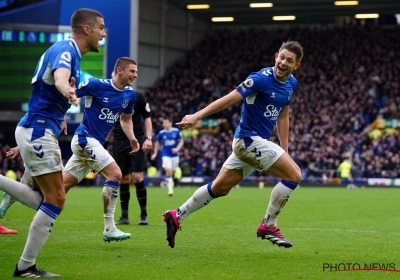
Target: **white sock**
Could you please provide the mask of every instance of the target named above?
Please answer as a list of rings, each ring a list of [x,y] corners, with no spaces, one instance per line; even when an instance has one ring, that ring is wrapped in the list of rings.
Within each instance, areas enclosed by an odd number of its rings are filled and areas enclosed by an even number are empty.
[[[42,203],[39,209],[33,219],[30,228],[26,244],[22,255],[18,264],[18,270],[21,271],[26,269],[34,264],[37,256],[48,238],[53,226],[54,222],[61,210],[61,209],[51,204],[47,203]]]
[[[167,176],[166,180],[167,182],[168,193],[173,193],[174,184],[173,179],[171,176]]]
[[[277,225],[277,218],[279,214],[285,205],[291,193],[294,189],[297,185],[296,183],[290,182],[292,183],[294,187],[293,189],[290,188],[279,182],[273,189],[271,193],[270,201],[264,218],[262,222],[266,227],[272,227]],[[294,186],[294,184],[296,184],[296,186]]]
[[[37,210],[42,202],[42,198],[41,194],[34,190],[30,187],[26,185],[16,181],[10,179],[1,175],[0,176],[0,189],[6,192],[16,200],[29,207],[30,208]]]
[[[112,232],[116,229],[114,220],[114,216],[116,205],[118,194],[118,188],[119,184],[118,182],[110,181],[106,181],[103,188],[102,197],[103,195],[104,223],[105,227],[104,228],[104,233],[110,233]]]
[[[197,189],[193,195],[180,207],[178,208],[177,213],[177,218],[179,222],[182,222],[189,214],[194,212],[205,206],[215,198],[218,198],[212,193],[211,188],[212,182],[209,183],[209,184],[201,186],[201,187]]]

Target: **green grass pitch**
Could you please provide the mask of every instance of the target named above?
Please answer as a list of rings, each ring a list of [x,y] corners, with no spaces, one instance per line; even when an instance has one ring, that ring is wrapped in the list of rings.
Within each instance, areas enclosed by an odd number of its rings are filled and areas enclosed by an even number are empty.
[[[238,279],[391,279],[400,278],[400,273],[379,271],[361,271],[335,272],[323,271],[323,264],[356,263],[363,265],[374,263],[394,265],[396,270],[400,270],[400,224],[399,209],[400,193],[398,189],[383,188],[359,189],[302,187],[294,192],[278,220],[278,224],[284,236],[294,244],[293,248],[287,249],[273,245],[268,241],[256,238],[256,229],[266,210],[271,188],[234,188],[227,197],[214,200],[207,206],[189,216],[182,224],[182,231],[177,232],[175,249],[168,248],[165,238],[165,226],[161,215],[164,210],[177,208],[194,192],[196,188],[176,188],[174,197],[168,197],[165,189],[153,187],[148,189],[149,226],[137,226],[139,211],[134,189],[131,189],[130,217],[132,225],[118,226],[121,230],[132,233],[131,239],[122,242],[105,243],[102,239],[103,222],[101,188],[74,188],[68,195],[65,209],[56,222],[47,243],[37,258],[38,267],[51,272],[61,274],[63,279]],[[14,268],[22,252],[34,211],[16,203],[0,223],[18,231],[18,235],[0,235],[0,279],[10,279]],[[115,218],[119,218],[120,210],[118,201]]]

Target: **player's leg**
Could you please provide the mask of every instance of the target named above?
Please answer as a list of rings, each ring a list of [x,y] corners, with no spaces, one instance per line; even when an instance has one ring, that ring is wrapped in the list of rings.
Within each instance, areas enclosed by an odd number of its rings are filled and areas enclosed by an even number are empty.
[[[32,189],[32,186],[26,185],[21,178],[21,182],[15,181],[8,178],[4,176],[0,175],[0,190],[3,190],[4,192],[2,196],[2,201],[0,205],[0,217],[3,217],[8,209],[12,204],[13,200],[17,200],[26,206],[35,210],[37,210],[39,206],[42,201],[42,195],[37,191]],[[24,177],[26,173],[25,171]]]
[[[162,159],[162,167],[164,168],[165,172],[166,179],[165,179],[167,183],[166,186],[167,184],[168,195],[171,196],[173,195],[173,189],[174,185],[173,178],[173,172],[174,174],[172,167],[172,158],[170,157],[163,156]]]
[[[144,176],[143,171],[141,172],[132,172],[132,182],[135,184],[136,192],[137,199],[139,204],[141,213],[140,214],[140,218],[138,224],[141,225],[148,225],[147,208],[147,190],[144,181]]]
[[[120,169],[113,159],[111,163],[110,163],[99,172],[106,180],[104,184],[102,195],[103,199],[104,219],[105,226],[103,233],[103,239],[105,242],[116,241],[120,241],[125,240],[130,238],[131,234],[122,232],[115,227],[114,216],[118,194],[119,183],[122,177]]]
[[[55,136],[50,130],[44,129],[30,129],[17,127],[16,132],[16,139],[23,159],[30,173],[38,184],[41,190],[44,199],[32,221],[24,250],[20,260],[14,272],[14,276],[20,276],[26,273],[40,273],[44,276],[36,267],[35,262],[37,256],[47,240],[52,229],[53,225],[65,202],[65,194],[62,183],[62,172],[61,153]],[[53,277],[57,275],[45,273],[47,277]]]
[[[130,224],[129,217],[129,212],[130,190],[130,182],[131,178],[130,176],[132,163],[131,162],[132,157],[129,153],[131,149],[130,143],[128,139],[115,139],[113,146],[113,157],[115,161],[121,170],[122,176],[120,183],[120,196],[121,216],[115,224],[117,225],[126,224]]]
[[[214,199],[228,194],[232,188],[238,184],[251,173],[254,169],[241,161],[233,154],[226,160],[226,161],[215,180],[198,188],[192,196],[181,206],[176,210],[171,210],[164,212],[164,220],[167,225],[167,240],[171,248],[174,248],[175,244],[175,236],[177,231],[180,227],[181,222],[190,214],[209,204]]]
[[[271,195],[269,204],[264,218],[260,224],[257,231],[257,235],[263,239],[267,239],[277,246],[292,247],[292,243],[284,238],[277,226],[277,217],[285,205],[291,193],[297,186],[301,179],[301,174],[300,169],[297,165],[283,149],[276,144],[259,137],[250,137],[252,138],[238,139],[234,141],[234,151],[240,159],[254,166],[257,170],[261,170],[282,179],[273,189]]]
[[[30,192],[27,188],[23,187],[24,191],[24,196],[26,199],[25,201],[29,202],[30,208],[37,210],[42,200],[42,195],[39,187],[32,177],[27,169],[26,170],[21,178],[20,183],[28,186],[35,191],[34,193]],[[16,201],[12,196],[5,192],[3,192],[2,199],[0,206],[0,219],[3,219],[5,215],[8,210],[14,203]],[[22,203],[25,205],[27,203]],[[1,183],[1,177],[0,180]],[[17,181],[12,181],[15,182]]]
[[[130,224],[129,217],[129,211],[130,191],[130,179],[131,177],[129,173],[124,175],[123,175],[121,180],[120,183],[120,200],[121,212],[121,216],[117,222],[114,223],[117,225]]]
[[[68,162],[65,168],[66,172],[70,173],[76,178],[77,182],[81,181],[87,173],[91,170],[102,175],[106,180],[104,184],[102,195],[104,216],[105,228],[103,234],[103,240],[107,241],[120,240],[124,240],[130,237],[130,234],[124,233],[116,229],[114,222],[114,215],[119,184],[122,176],[120,169],[112,157],[96,139],[79,135],[75,135],[71,142],[71,147],[73,155]],[[72,181],[67,185],[72,185]],[[66,191],[68,191],[68,186],[66,186]],[[66,183],[69,182],[66,178]]]
[[[132,171],[131,175],[132,181],[135,185],[137,199],[140,207],[140,217],[138,225],[148,225],[147,208],[147,191],[144,180],[144,172],[146,169],[146,154],[141,149],[131,157],[131,171]]]

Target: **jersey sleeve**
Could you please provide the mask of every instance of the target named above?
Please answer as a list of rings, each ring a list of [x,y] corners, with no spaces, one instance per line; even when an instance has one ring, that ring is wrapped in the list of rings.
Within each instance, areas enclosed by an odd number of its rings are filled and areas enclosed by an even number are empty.
[[[145,119],[151,117],[151,112],[150,107],[142,93],[138,93],[136,102],[138,103],[139,107],[140,114],[144,120]]]
[[[68,45],[66,46],[60,46],[53,50],[53,52],[51,56],[50,57],[50,63],[52,72],[59,68],[65,68],[71,71],[72,67],[72,64],[75,60],[74,55],[76,55],[74,50],[73,52],[73,48]]]
[[[286,105],[290,105],[291,103],[291,101],[295,92],[297,91],[298,84],[296,79],[293,79],[292,86],[293,84],[293,89],[290,93],[289,91],[288,103],[287,101]]]
[[[134,108],[134,104],[136,101],[136,92],[133,90],[129,91],[131,92],[131,97],[129,101],[128,106],[122,111],[126,114],[132,114],[134,113],[133,106]]]
[[[76,94],[78,97],[81,97],[89,95],[93,95],[94,91],[95,92],[94,88],[95,90],[96,79],[91,78],[79,84],[77,89]]]
[[[249,75],[247,79],[238,86],[236,88],[243,97],[245,98],[255,93],[259,90],[261,83],[261,78],[259,74],[257,73],[251,73],[253,74]]]
[[[182,138],[182,134],[180,130],[179,129],[177,130],[178,138],[176,138],[180,141],[183,137]]]

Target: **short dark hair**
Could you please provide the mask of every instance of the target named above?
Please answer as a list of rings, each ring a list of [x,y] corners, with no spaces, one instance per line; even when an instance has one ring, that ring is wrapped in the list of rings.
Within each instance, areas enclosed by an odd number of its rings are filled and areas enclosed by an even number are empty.
[[[166,120],[167,120],[171,123],[173,123],[172,118],[170,117],[163,117],[163,121]]]
[[[279,50],[280,53],[283,49],[285,49],[295,54],[297,62],[300,62],[303,57],[304,53],[303,54],[303,49],[299,42],[295,41],[285,41],[287,42],[283,42]]]
[[[76,10],[71,17],[70,23],[72,30],[73,33],[79,34],[81,31],[82,26],[86,24],[91,24],[95,22],[98,17],[100,18],[104,18],[102,14],[98,11],[86,8],[81,8],[83,9]]]
[[[128,57],[122,57],[118,58],[115,64],[114,69],[115,74],[117,69],[118,68],[124,69],[128,66],[126,65],[132,64],[137,65],[136,61]]]

